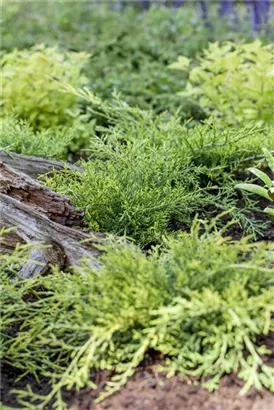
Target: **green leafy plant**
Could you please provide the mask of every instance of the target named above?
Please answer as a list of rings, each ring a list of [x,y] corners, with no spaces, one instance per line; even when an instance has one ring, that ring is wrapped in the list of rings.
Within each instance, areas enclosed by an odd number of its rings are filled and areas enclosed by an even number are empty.
[[[99,399],[111,394],[124,385],[148,352],[152,349],[166,356],[166,365],[158,369],[171,375],[177,372],[184,377],[193,377],[204,382],[207,388],[216,389],[222,375],[235,371],[245,382],[243,394],[253,385],[258,389],[265,387],[273,391],[274,369],[263,362],[263,356],[269,353],[265,347],[256,344],[256,337],[273,331],[274,295],[272,259],[266,257],[273,248],[273,244],[259,243],[251,244],[246,237],[234,243],[224,235],[227,227],[220,231],[216,227],[216,220],[205,222],[195,219],[190,233],[183,233],[167,240],[160,254],[156,247],[147,257],[137,246],[115,241],[105,246],[100,260],[102,265],[99,272],[91,269],[89,261],[85,261],[69,275],[55,268],[52,275],[28,280],[8,280],[2,268],[3,289],[1,293],[4,328],[20,324],[15,338],[9,338],[8,333],[2,332],[2,353],[5,360],[17,366],[24,374],[31,373],[37,377],[45,375],[50,379],[52,390],[44,397],[29,389],[17,392],[20,403],[26,408],[43,409],[50,400],[54,400],[56,409],[66,409],[61,392],[62,388],[96,387],[92,381],[92,370],[108,369],[115,372]]]
[[[231,42],[227,42],[220,44],[219,42],[211,43],[208,49],[204,51],[202,56],[198,58],[197,64],[191,68],[191,60],[183,56],[178,58],[178,61],[170,65],[171,68],[185,71],[189,71],[189,81],[184,91],[180,93],[182,96],[195,100],[209,114],[213,114],[221,118],[225,118],[231,123],[242,123],[252,120],[262,123],[273,122],[273,66],[274,62],[272,45],[263,46],[260,40],[257,40],[252,43],[246,44],[236,44]]]
[[[1,77],[2,81],[1,94],[2,116],[10,115],[12,111],[21,118],[27,120],[35,129],[53,127],[62,124],[71,125],[72,121],[72,113],[77,112],[77,99],[71,94],[64,95],[58,90],[58,86],[55,80],[67,82],[75,86],[80,86],[85,84],[87,80],[81,73],[82,68],[89,58],[89,54],[83,53],[61,52],[55,47],[50,48],[40,44],[30,49],[21,51],[15,50],[9,53],[3,55],[1,62]]]
[[[264,172],[259,169],[252,167],[252,168],[247,169],[257,177],[264,183],[265,187],[250,183],[241,183],[236,185],[236,188],[242,189],[244,190],[260,196],[274,203],[274,179],[272,179]],[[268,150],[264,149],[263,151],[267,162],[270,169],[274,177],[274,158]],[[274,220],[274,207],[268,207],[264,210],[270,217],[270,218]]]

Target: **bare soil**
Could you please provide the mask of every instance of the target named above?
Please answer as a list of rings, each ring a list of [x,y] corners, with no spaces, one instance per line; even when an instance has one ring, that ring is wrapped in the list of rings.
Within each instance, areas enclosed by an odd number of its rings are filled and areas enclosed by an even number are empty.
[[[239,381],[235,375],[227,376],[222,379],[221,386],[218,390],[212,393],[198,386],[189,385],[180,378],[176,376],[168,379],[163,376],[158,374],[152,368],[148,368],[137,373],[120,392],[106,399],[102,402],[97,404],[92,404],[88,392],[82,393],[75,397],[69,410],[274,410],[274,394],[265,390],[260,392],[253,389],[243,397],[238,395],[243,383]]]
[[[110,378],[110,373],[106,371],[93,375],[93,379],[99,388],[95,391],[83,388],[79,393],[73,390],[64,392],[63,394],[69,410],[274,410],[274,394],[266,390],[257,391],[253,388],[244,396],[238,395],[244,383],[234,374],[223,377],[220,388],[214,392],[210,392],[197,385],[192,385],[178,376],[167,378],[156,370],[159,359],[150,356],[137,371],[136,373],[120,391],[100,403],[95,403],[96,398],[104,388],[106,381]],[[27,384],[31,384],[34,391],[43,395],[49,392],[49,384],[45,378],[41,378],[40,384],[30,377],[15,383],[18,371],[4,363],[2,368],[1,387],[1,399],[3,403],[12,407],[20,408],[15,395],[11,392],[11,388],[25,389]],[[273,353],[264,359],[269,365],[274,366],[274,332],[267,337],[262,337],[258,340],[258,344],[265,344]],[[52,406],[48,405],[44,410],[52,410]]]

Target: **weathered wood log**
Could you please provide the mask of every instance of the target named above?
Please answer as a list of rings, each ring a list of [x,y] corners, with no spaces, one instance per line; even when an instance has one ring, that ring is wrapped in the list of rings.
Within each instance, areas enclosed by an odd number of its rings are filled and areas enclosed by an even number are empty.
[[[57,265],[63,269],[67,269],[78,264],[80,259],[84,257],[89,258],[91,266],[98,269],[99,265],[97,259],[101,253],[97,246],[105,236],[101,234],[95,234],[91,235],[86,232],[72,228],[86,226],[83,212],[75,209],[67,198],[45,187],[25,174],[14,169],[4,163],[0,163],[0,228],[15,228],[4,236],[1,242],[0,253],[11,253],[18,243],[37,244],[31,249],[28,261],[21,267],[20,274],[23,278],[33,277],[49,270],[49,265]]]
[[[86,226],[86,224],[83,220],[84,213],[75,209],[71,204],[68,198],[52,191],[46,187],[35,181],[25,174],[17,171],[5,164],[0,162],[0,192],[14,198],[18,201],[23,202],[33,207],[37,211],[47,216],[51,220],[66,226]]]
[[[0,193],[0,226],[8,228],[15,227],[16,230],[6,235],[4,240],[1,244],[1,252],[5,253],[12,250],[16,243],[33,243],[42,242],[50,247],[33,249],[30,255],[30,260],[21,268],[20,275],[23,277],[33,277],[48,270],[49,265],[59,265],[63,270],[76,265],[82,257],[93,257],[97,258],[101,253],[97,247],[98,243],[102,237],[100,234],[94,235],[94,241],[87,233],[62,225],[51,220],[28,205],[19,201],[16,199]],[[94,259],[90,264],[98,269],[98,263]],[[81,243],[84,240],[88,242]]]
[[[11,152],[0,151],[0,161],[10,166],[16,170],[24,173],[35,179],[40,175],[48,173],[51,173],[55,170],[61,170],[67,167],[73,170],[77,170],[81,172],[83,169],[74,165],[63,162],[55,161],[33,156],[28,156]]]

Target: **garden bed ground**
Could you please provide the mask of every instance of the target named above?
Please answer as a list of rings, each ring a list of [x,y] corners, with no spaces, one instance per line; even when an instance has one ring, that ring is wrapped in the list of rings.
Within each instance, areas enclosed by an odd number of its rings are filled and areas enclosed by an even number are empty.
[[[95,390],[84,389],[79,392],[70,391],[65,393],[66,400],[69,405],[69,410],[185,410],[270,410],[274,408],[274,394],[266,390],[257,391],[253,388],[244,396],[240,396],[239,392],[244,383],[233,374],[224,377],[218,390],[211,393],[199,386],[190,385],[177,376],[167,378],[156,371],[157,362],[152,358],[148,358],[143,366],[139,368],[134,377],[129,380],[126,386],[117,393],[100,403],[95,404],[95,399],[103,389],[106,381],[109,377],[109,372],[98,373],[93,379],[99,388]],[[32,378],[22,380],[16,383],[14,382],[19,372],[4,363],[2,367],[1,392],[2,400],[5,404],[18,407],[16,396],[10,392],[12,388],[25,389],[28,382],[38,394],[48,394],[49,386],[45,378],[41,379],[40,385]],[[261,337],[259,342],[266,345],[273,353],[264,360],[270,365],[274,364],[274,334],[272,333],[267,337]],[[52,410],[49,405],[46,410]]]

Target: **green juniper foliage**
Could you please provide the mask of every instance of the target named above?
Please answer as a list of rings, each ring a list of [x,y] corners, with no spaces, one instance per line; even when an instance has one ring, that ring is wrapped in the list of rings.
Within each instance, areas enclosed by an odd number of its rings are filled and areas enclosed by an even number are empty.
[[[92,370],[108,369],[115,372],[99,399],[117,391],[135,371],[150,348],[165,355],[167,364],[159,369],[171,375],[176,372],[185,377],[197,377],[210,389],[215,389],[222,375],[234,371],[246,382],[242,394],[252,386],[257,388],[266,387],[274,392],[274,369],[264,363],[262,357],[268,352],[264,346],[256,345],[256,337],[273,331],[274,296],[273,257],[273,244],[258,243],[252,244],[246,239],[233,242],[216,228],[216,221],[204,222],[194,219],[190,234],[183,233],[166,241],[161,253],[155,248],[147,258],[135,245],[114,242],[106,247],[101,257],[102,267],[100,272],[91,269],[86,260],[70,275],[53,268],[53,274],[29,280],[8,281],[2,268],[3,285],[2,300],[4,329],[20,323],[18,334],[11,339],[6,331],[2,333],[3,356],[6,361],[16,365],[24,373],[49,376],[52,386],[50,393],[44,397],[29,390],[17,392],[21,404],[30,409],[42,409],[52,398],[58,410],[66,408],[61,396],[61,388],[97,387],[89,380]]]
[[[177,149],[180,155],[190,154],[195,164],[207,167],[209,172],[223,174],[224,170],[229,172],[244,168],[246,164],[255,160],[257,156],[261,157],[261,146],[271,149],[274,143],[274,128],[269,124],[262,125],[255,124],[251,121],[248,125],[232,125],[223,120],[221,125],[212,117],[199,124],[188,121],[182,124],[179,112],[171,116],[166,114],[156,115],[152,110],[143,110],[138,107],[132,107],[122,100],[120,95],[114,93],[110,101],[103,100],[86,88],[78,90],[66,84],[60,84],[60,89],[65,93],[73,93],[84,105],[88,115],[96,119],[97,124],[95,128],[97,136],[103,136],[104,141],[113,145],[123,145],[129,142],[143,141],[147,145],[172,147]],[[96,156],[97,140],[91,138],[89,151]]]
[[[74,131],[72,127],[55,128],[43,129],[39,131],[34,131],[32,126],[26,120],[19,119],[15,116],[9,116],[1,120],[0,139],[0,150],[14,152],[21,154],[39,156],[46,158],[52,158],[61,159],[65,158],[69,146],[73,137]]]
[[[119,235],[125,234],[144,246],[151,243],[157,243],[161,241],[161,237],[169,230],[169,222],[173,219],[189,225],[192,217],[199,207],[207,203],[207,199],[202,197],[198,182],[199,168],[191,165],[189,155],[180,156],[176,149],[167,149],[150,145],[143,141],[137,141],[126,146],[117,146],[114,151],[111,146],[98,138],[95,151],[98,158],[81,164],[85,172],[72,172],[68,170],[55,174],[53,178],[46,178],[46,183],[50,188],[66,195],[72,199],[75,206],[84,210],[89,224],[90,230],[107,232]]]
[[[186,125],[182,125],[178,116],[168,118],[164,115],[154,115],[152,111],[145,111],[128,105],[116,97],[110,102],[104,102],[87,90],[77,91],[68,86],[63,86],[64,91],[73,93],[87,102],[86,109],[99,125],[102,116],[108,124],[107,128],[98,125],[96,129],[97,135],[90,139],[90,161],[83,163],[84,173],[66,171],[55,174],[53,178],[48,178],[44,181],[50,188],[68,196],[78,208],[84,210],[91,229],[118,234],[126,234],[133,238],[142,246],[152,243],[159,243],[162,236],[174,229],[173,222],[180,225],[190,226],[191,220],[197,211],[202,212],[206,205],[213,204],[221,210],[235,208],[233,216],[250,232],[258,233],[260,224],[250,218],[250,213],[256,206],[253,200],[247,199],[245,212],[240,214],[237,209],[237,193],[234,189],[233,174],[240,168],[245,168],[249,160],[261,154],[261,142],[271,147],[274,137],[269,129],[256,126],[247,126],[239,128],[224,127],[220,128],[210,122],[190,128]]]

